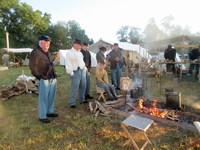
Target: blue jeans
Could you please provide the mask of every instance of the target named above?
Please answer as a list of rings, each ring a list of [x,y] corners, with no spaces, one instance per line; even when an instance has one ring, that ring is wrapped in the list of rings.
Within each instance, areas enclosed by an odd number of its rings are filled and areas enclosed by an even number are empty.
[[[111,99],[117,98],[117,95],[116,95],[114,86],[109,83],[108,82],[109,86],[109,88],[106,84],[100,83],[98,81],[97,79],[96,82],[97,87],[99,87],[103,88],[108,95],[110,100]]]
[[[122,67],[122,71],[125,72],[126,72],[126,66],[124,64]]]
[[[86,72],[86,86],[85,95],[89,95],[90,93],[90,73],[87,69]]]
[[[46,114],[50,114],[54,113],[54,101],[56,94],[57,83],[57,79],[56,78],[48,79],[50,80],[45,80],[41,78],[42,79],[38,80],[38,89],[39,93],[38,102],[38,106],[39,118],[41,119],[45,119],[47,118]]]
[[[120,88],[120,79],[122,76],[122,67],[121,69],[118,62],[117,65],[117,69],[115,69],[111,70],[112,84],[113,84],[115,88]],[[117,79],[117,86],[116,83],[116,77]]]
[[[80,103],[84,102],[85,101],[85,97],[86,81],[86,75],[84,70],[82,69],[79,70],[75,71],[74,70],[74,74],[72,78],[70,74],[71,82],[70,97],[69,105],[71,105],[69,106],[75,105],[75,100],[77,92],[78,90],[79,92],[79,99]]]

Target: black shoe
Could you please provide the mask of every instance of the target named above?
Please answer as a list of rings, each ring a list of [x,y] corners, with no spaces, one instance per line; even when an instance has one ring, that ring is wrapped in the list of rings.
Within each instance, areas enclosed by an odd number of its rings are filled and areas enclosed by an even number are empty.
[[[60,115],[56,114],[52,113],[53,114],[48,114],[45,116],[50,117],[58,117]]]
[[[83,104],[86,103],[84,104],[88,103],[89,103],[89,102],[85,100],[86,101],[79,103],[81,104]]]
[[[115,99],[116,100],[118,100],[117,96]]]
[[[73,106],[70,106],[70,108],[75,108],[73,109],[78,108],[74,105],[71,105]]]
[[[39,121],[41,121],[43,123],[50,123],[51,122],[48,118],[44,119],[40,119],[39,117]]]
[[[120,88],[117,88],[117,90],[120,90]]]
[[[87,99],[93,99],[93,97],[92,97],[88,94],[86,94],[85,97]]]

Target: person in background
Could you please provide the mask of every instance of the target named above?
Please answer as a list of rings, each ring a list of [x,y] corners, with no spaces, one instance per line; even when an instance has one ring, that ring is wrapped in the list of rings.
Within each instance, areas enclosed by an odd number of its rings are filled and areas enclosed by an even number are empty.
[[[4,65],[8,67],[10,70],[9,61],[9,56],[7,51],[2,57],[2,59],[4,63]]]
[[[165,50],[164,56],[166,60],[166,62],[175,62],[176,55],[176,51],[173,47],[172,49],[172,45],[168,45],[168,49]],[[175,72],[175,64],[171,63],[172,64],[168,63],[166,65],[167,72],[172,72],[172,70],[174,74]]]
[[[76,38],[74,41],[73,47],[69,51],[66,55],[66,59],[65,57],[66,63],[65,65],[66,71],[69,75],[70,74],[71,83],[70,94],[70,99],[69,104],[71,108],[77,108],[75,104],[75,100],[77,91],[79,91],[79,100],[80,104],[89,103],[89,102],[85,100],[86,79],[86,73],[85,75],[87,69],[83,60],[83,56],[81,52],[80,51],[82,44],[81,40]]]
[[[97,62],[98,63],[103,61],[106,62],[106,58],[105,58],[104,54],[106,51],[106,47],[102,46],[99,48],[101,50],[96,54],[96,58]]]
[[[114,43],[114,48],[109,54],[110,57],[109,60],[111,63],[111,71],[112,83],[115,87],[116,89],[120,90],[120,78],[122,77],[122,73],[123,59],[121,52],[118,49],[118,43]],[[117,79],[117,85],[116,82],[116,77]]]
[[[90,77],[91,61],[91,55],[89,51],[88,52],[89,44],[88,42],[83,42],[83,46],[81,50],[80,50],[83,55],[83,59],[87,68],[88,69],[84,71],[86,71],[86,88],[85,95],[85,99],[92,99],[94,98],[90,96]]]
[[[99,62],[97,66],[96,75],[96,83],[97,87],[99,87],[103,88],[108,95],[110,100],[116,100],[118,99],[116,93],[115,94],[115,90],[114,86],[109,83],[108,82],[108,78],[107,73],[104,68],[105,68],[106,64],[103,60],[102,62]]]
[[[189,57],[191,61],[195,61],[193,60],[198,59],[199,61],[200,57],[200,45],[198,49],[194,49],[190,52],[189,53]],[[189,71],[189,72],[187,73],[192,74],[192,70],[196,69],[197,70],[197,74],[199,74],[199,64],[190,64]]]
[[[126,72],[126,61],[124,57],[123,56],[123,61],[122,72]]]
[[[48,51],[50,44],[51,38],[45,35],[42,35],[39,40],[39,45],[31,52],[30,56],[29,65],[32,75],[36,77],[38,81],[38,92],[39,90],[38,104],[39,120],[43,123],[48,123],[52,122],[46,117],[56,117],[60,116],[58,114],[54,114],[54,102],[56,94],[57,82],[57,77],[54,66],[53,61],[49,52]]]

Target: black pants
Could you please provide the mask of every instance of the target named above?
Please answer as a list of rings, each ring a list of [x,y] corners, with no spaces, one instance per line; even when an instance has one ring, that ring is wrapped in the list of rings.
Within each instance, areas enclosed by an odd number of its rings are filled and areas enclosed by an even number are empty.
[[[192,70],[197,70],[197,76],[199,73],[199,64],[190,64],[189,71],[189,72],[187,73],[192,74]]]
[[[166,64],[167,73],[168,72],[173,72],[175,75],[175,64]]]

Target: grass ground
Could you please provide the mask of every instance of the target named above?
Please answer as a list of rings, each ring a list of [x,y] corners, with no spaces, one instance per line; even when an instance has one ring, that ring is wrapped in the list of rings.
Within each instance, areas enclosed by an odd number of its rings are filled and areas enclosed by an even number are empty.
[[[23,94],[22,95],[13,97],[6,101],[0,101],[0,149],[23,150],[29,149],[54,150],[64,149],[69,150],[77,150],[81,149],[86,150],[130,150],[134,148],[131,144],[124,147],[120,146],[127,138],[124,132],[120,126],[120,124],[124,119],[119,116],[106,117],[100,116],[96,118],[88,112],[88,105],[80,105],[77,98],[76,104],[79,108],[75,110],[70,108],[68,104],[69,100],[70,80],[69,75],[67,74],[62,66],[56,66],[56,70],[58,77],[58,81],[57,94],[55,100],[55,113],[59,114],[59,118],[49,118],[52,122],[49,124],[43,124],[38,121],[37,99],[37,95],[33,94],[29,95]],[[186,130],[157,123],[153,123],[147,132],[147,134],[153,144],[148,146],[144,149],[159,150],[178,150],[193,149],[190,144],[193,141],[198,138],[198,134]],[[169,86],[172,86],[183,93],[183,98],[193,96],[190,101],[198,102],[198,100],[193,97],[199,97],[199,83],[181,83],[174,85],[173,83],[163,79],[162,82],[162,88]],[[9,70],[0,72],[0,85],[7,85],[13,83],[23,70],[27,76],[31,75],[30,70],[26,67],[22,67],[18,68],[13,68]],[[160,95],[157,91],[156,79],[152,78],[147,80],[148,87],[146,93],[150,97],[159,97],[161,101],[165,100],[163,94]],[[91,95],[97,98],[94,75],[91,75]],[[135,141],[138,141],[140,147],[143,143],[142,137]],[[130,128],[130,132],[135,133],[136,130]]]

